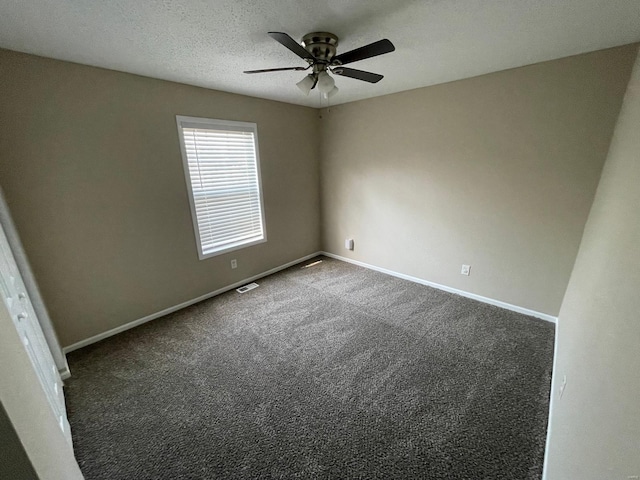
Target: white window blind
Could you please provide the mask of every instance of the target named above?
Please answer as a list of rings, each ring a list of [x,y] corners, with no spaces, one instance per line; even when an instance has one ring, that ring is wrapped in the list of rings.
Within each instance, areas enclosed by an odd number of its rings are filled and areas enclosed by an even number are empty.
[[[263,207],[262,202],[256,124],[177,116],[177,120],[187,183],[190,195],[192,214],[200,258],[204,258],[265,241]]]

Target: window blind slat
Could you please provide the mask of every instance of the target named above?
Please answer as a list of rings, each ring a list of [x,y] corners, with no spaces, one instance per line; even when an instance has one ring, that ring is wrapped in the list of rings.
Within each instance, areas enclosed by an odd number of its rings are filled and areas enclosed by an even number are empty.
[[[262,240],[262,237],[248,235],[244,235],[239,237],[233,241],[232,240],[210,244],[202,247],[204,251],[221,251],[243,245],[244,244],[256,241]]]
[[[207,234],[203,234],[202,240],[203,242],[203,246],[208,245],[219,243],[233,242],[237,241],[239,236],[248,237],[256,237],[261,236],[261,233],[255,233],[252,229],[248,228],[239,229],[234,232],[220,232],[215,234],[211,233]]]
[[[251,219],[252,221],[256,221],[260,218],[250,211],[248,211],[238,214],[230,212],[225,215],[218,215],[214,213],[210,213],[209,215],[201,215],[200,218],[202,221],[208,223],[210,227],[212,227],[226,222],[227,223],[231,222],[235,220],[240,221],[244,221],[247,219]]]
[[[230,199],[226,196],[219,198],[210,197],[208,196],[196,199],[195,203],[196,209],[198,212],[202,210],[219,210],[217,209],[226,210],[232,208],[237,208],[241,209],[253,205],[257,202],[259,202],[259,198],[256,196],[251,196],[247,195],[242,197],[234,197]]]
[[[230,191],[219,191],[219,192],[208,190],[204,191],[195,191],[194,195],[195,205],[200,206],[208,205],[212,206],[220,204],[234,204],[252,199],[259,199],[258,193],[250,189],[245,189],[239,194],[228,193]]]
[[[214,235],[214,234],[203,235],[202,239],[203,247],[210,245],[237,241],[238,237],[257,237],[261,236],[260,233],[256,233],[247,227],[246,229],[239,229],[234,232],[222,232]]]
[[[206,232],[202,232],[202,239],[203,243],[214,243],[234,238],[241,234],[252,235],[258,235],[262,232],[254,232],[254,226],[250,225],[245,225],[243,226],[237,226],[233,229],[221,229],[214,231]]]
[[[223,217],[211,217],[206,219],[208,223],[207,227],[212,230],[219,230],[226,229],[232,226],[236,225],[249,224],[249,223],[253,224],[258,221],[258,217],[253,215],[243,215],[239,217],[233,217],[229,216]]]

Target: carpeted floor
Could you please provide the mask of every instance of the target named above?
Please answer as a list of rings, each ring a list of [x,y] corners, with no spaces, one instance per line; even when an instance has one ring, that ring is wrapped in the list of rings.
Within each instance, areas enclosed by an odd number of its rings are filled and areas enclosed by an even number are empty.
[[[297,266],[258,281],[260,287],[242,295],[232,291],[69,354],[72,377],[67,383],[66,398],[77,458],[87,480],[152,479],[356,478],[363,479],[419,478],[428,479],[540,479],[545,441],[554,334],[553,324],[324,257],[322,263],[306,269]]]

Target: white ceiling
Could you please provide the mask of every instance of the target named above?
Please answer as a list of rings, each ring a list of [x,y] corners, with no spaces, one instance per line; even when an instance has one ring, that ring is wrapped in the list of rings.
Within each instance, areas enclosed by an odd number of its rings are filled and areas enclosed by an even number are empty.
[[[640,41],[640,0],[347,0],[235,0],[0,0],[0,47],[65,60],[225,91],[316,107],[326,105],[315,89],[307,98],[294,85],[305,73],[296,71],[253,75],[242,74],[242,70],[307,65],[300,59],[268,36],[267,31],[283,31],[298,40],[307,32],[328,31],[340,36],[338,54],[386,37],[396,45],[396,52],[348,65],[355,68],[383,74],[385,78],[377,85],[342,77],[336,79],[340,92],[330,100],[332,105],[445,82],[571,55]]]

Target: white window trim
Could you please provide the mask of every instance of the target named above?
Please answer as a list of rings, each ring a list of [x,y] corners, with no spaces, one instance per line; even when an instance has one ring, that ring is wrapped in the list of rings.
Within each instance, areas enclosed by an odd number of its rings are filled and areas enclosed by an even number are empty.
[[[201,260],[225,254],[234,251],[267,242],[267,227],[266,227],[261,174],[257,124],[249,122],[243,122],[187,116],[176,115],[178,134],[183,164],[185,179],[190,206],[194,233],[194,238],[196,245],[199,258]],[[248,131],[253,133],[255,148],[257,179],[261,216],[263,231],[263,239],[228,247],[222,250],[204,254],[201,243],[195,203],[191,181],[185,144],[182,132],[183,127],[193,127],[196,126],[210,126],[219,129],[223,129],[235,131]]]

